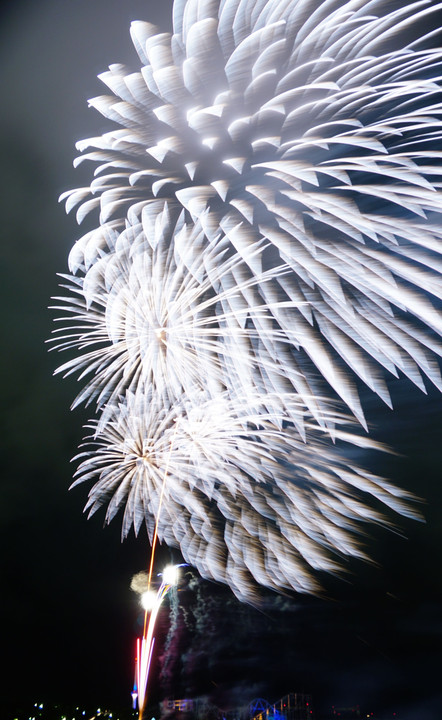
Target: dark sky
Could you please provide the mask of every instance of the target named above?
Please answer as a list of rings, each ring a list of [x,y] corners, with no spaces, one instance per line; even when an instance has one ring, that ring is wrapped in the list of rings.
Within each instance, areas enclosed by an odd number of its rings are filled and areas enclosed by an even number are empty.
[[[69,461],[82,437],[87,411],[68,411],[75,392],[75,382],[51,377],[59,359],[44,346],[51,331],[50,297],[57,291],[56,272],[65,272],[68,250],[81,232],[56,199],[62,191],[88,182],[89,170],[73,171],[74,141],[109,128],[86,103],[88,98],[103,92],[95,76],[113,62],[124,62],[137,68],[137,58],[129,39],[129,21],[146,18],[168,29],[171,3],[135,0],[16,0],[1,10],[0,75],[2,104],[0,142],[2,181],[1,301],[3,327],[2,466],[0,509],[2,540],[2,607],[3,707],[41,698],[114,704],[129,703],[133,673],[132,654],[140,616],[136,598],[129,588],[131,575],[147,566],[149,549],[145,536],[121,544],[119,520],[103,530],[103,515],[87,521],[82,512],[87,490],[81,487],[68,494],[73,468]],[[367,466],[423,498],[426,524],[401,520],[401,535],[374,528],[366,542],[374,564],[350,563],[346,579],[322,578],[326,595],[323,599],[268,596],[261,612],[240,604],[226,589],[200,580],[189,569],[177,598],[161,617],[157,660],[152,690],[155,697],[209,694],[221,707],[240,705],[258,696],[274,701],[289,691],[312,692],[316,707],[323,711],[333,704],[396,711],[403,720],[438,720],[442,717],[441,664],[441,522],[442,398],[432,389],[426,397],[404,381],[390,383],[396,409],[392,412],[371,397],[367,399],[373,436],[389,444],[399,455],[360,458]],[[163,548],[161,555],[167,561],[171,554]]]

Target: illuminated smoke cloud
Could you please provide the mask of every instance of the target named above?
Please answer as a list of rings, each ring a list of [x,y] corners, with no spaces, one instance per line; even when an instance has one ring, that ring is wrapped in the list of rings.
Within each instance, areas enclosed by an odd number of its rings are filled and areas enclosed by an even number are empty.
[[[149,586],[149,577],[147,572],[142,571],[135,574],[132,578],[130,585],[131,590],[141,595],[148,590]]]

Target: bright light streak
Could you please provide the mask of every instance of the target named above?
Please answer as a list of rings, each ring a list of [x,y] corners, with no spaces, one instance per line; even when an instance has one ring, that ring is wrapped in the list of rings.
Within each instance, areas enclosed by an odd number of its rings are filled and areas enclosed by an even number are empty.
[[[162,602],[171,588],[177,584],[179,577],[179,566],[168,565],[164,570],[162,574],[162,582],[156,593],[150,590],[142,594],[142,605],[144,597],[148,596],[149,601],[153,601],[150,608],[146,610],[146,620],[148,611],[150,613],[148,621],[144,626],[143,638],[137,640],[136,675],[138,695],[138,705],[141,717],[145,702],[147,686],[152,657],[154,642],[155,642],[154,633],[155,626],[159,610]],[[135,687],[132,696],[135,701]]]

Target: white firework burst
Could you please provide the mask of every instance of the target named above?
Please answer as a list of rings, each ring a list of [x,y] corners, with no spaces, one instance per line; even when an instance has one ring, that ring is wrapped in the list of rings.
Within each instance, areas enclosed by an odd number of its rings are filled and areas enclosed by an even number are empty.
[[[252,403],[248,398],[231,399],[224,395],[209,399],[196,389],[190,398],[183,397],[170,411],[162,405],[155,394],[141,395],[128,392],[118,407],[107,406],[100,421],[90,424],[94,432],[88,449],[77,458],[81,459],[75,484],[95,480],[87,506],[91,514],[107,503],[106,522],[110,521],[124,507],[123,536],[134,526],[136,535],[144,521],[152,540],[157,517],[159,539],[180,548],[185,560],[195,566],[203,577],[227,583],[241,600],[256,601],[259,585],[278,590],[287,589],[310,593],[318,592],[320,587],[315,577],[316,571],[340,572],[342,558],[349,556],[367,559],[360,547],[361,522],[385,523],[380,512],[366,505],[366,497],[373,496],[399,513],[417,517],[409,502],[412,497],[380,478],[350,465],[309,418],[305,407],[293,397],[267,396]],[[341,427],[349,418],[334,416],[337,439],[367,448],[376,444]],[[291,406],[291,415],[299,414],[307,430],[307,443],[302,442],[285,411],[285,406]]]
[[[301,374],[293,371],[292,363],[283,362],[289,352],[286,334],[273,322],[276,315],[282,323],[296,305],[290,300],[274,300],[270,308],[263,300],[262,290],[276,275],[280,276],[290,268],[277,267],[251,276],[240,255],[226,256],[226,242],[207,247],[200,225],[185,225],[182,211],[178,216],[170,213],[167,203],[153,201],[144,207],[141,218],[133,218],[121,234],[109,228],[102,232],[107,246],[101,244],[100,255],[89,267],[82,262],[83,276],[64,276],[70,294],[55,299],[64,303],[55,307],[69,314],[58,319],[64,326],[55,332],[54,349],[75,350],[77,354],[56,371],[68,374],[79,371],[81,379],[90,376],[74,404],[95,399],[99,408],[116,401],[128,390],[135,392],[154,391],[167,408],[197,387],[214,395],[229,388],[233,394],[239,388],[251,397],[269,390],[305,389]],[[320,408],[325,402],[304,392],[305,399],[321,423],[325,416]],[[249,260],[260,253],[262,243],[249,248]]]
[[[425,0],[390,9],[382,0],[259,0],[178,0],[174,6],[174,34],[158,33],[151,24],[134,22],[131,37],[144,67],[134,74],[117,64],[100,76],[113,94],[96,98],[90,103],[121,128],[79,143],[82,157],[98,164],[92,185],[66,194],[68,210],[79,203],[78,220],[99,207],[101,223],[122,230],[125,218],[149,204],[153,198],[164,198],[202,228],[208,249],[226,241],[255,277],[264,269],[289,266],[292,272],[277,274],[259,290],[269,308],[281,294],[295,304],[289,323],[274,315],[278,327],[296,349],[283,360],[303,377],[305,395],[315,390],[318,371],[364,423],[353,374],[390,403],[382,369],[404,374],[423,389],[422,374],[441,387],[437,357],[441,352],[442,321],[429,296],[440,300],[441,194],[441,49],[431,49],[431,33],[422,34],[422,26],[442,7]],[[102,241],[103,228],[88,234],[81,244],[80,261],[94,262]],[[260,256],[249,251],[265,239]],[[230,286],[232,279],[225,275],[220,282]]]
[[[186,561],[196,566],[203,576],[228,583],[240,599],[255,599],[256,586],[316,593],[315,571],[337,571],[344,556],[365,557],[359,541],[364,521],[389,524],[369,501],[373,498],[401,514],[416,517],[408,495],[350,462],[352,444],[367,449],[375,444],[345,428],[348,418],[332,412],[328,396],[337,394],[360,423],[366,424],[356,387],[360,380],[390,404],[385,372],[403,374],[423,390],[425,376],[442,390],[438,359],[442,346],[440,257],[442,234],[442,52],[421,28],[442,6],[423,0],[396,7],[379,0],[175,0],[173,34],[161,33],[148,23],[134,22],[130,33],[143,67],[136,73],[116,64],[100,76],[113,94],[95,98],[90,104],[120,128],[79,143],[80,159],[98,164],[90,186],[65,193],[67,211],[78,206],[77,220],[98,209],[100,224],[77,241],[70,255],[65,296],[57,299],[63,315],[53,346],[75,353],[58,371],[79,374],[84,385],[75,402],[96,403],[98,418],[91,422],[91,445],[81,453],[76,483],[93,480],[88,503],[90,513],[107,504],[107,522],[124,506],[123,535],[145,523],[152,540],[156,521],[160,540],[180,547]]]

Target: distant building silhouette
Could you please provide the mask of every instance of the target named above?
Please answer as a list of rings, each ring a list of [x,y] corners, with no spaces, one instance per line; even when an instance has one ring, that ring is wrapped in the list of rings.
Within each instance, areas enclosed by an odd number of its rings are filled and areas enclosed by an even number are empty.
[[[271,704],[260,698],[250,704],[250,718],[254,720],[314,720],[314,716],[311,696],[303,693],[290,693],[275,703]]]
[[[311,696],[303,693],[291,693],[272,704],[262,698],[256,698],[247,705],[236,709],[226,711],[218,708],[211,704],[207,700],[199,698],[195,699],[165,699],[162,704],[162,718],[172,720],[315,720],[313,710]]]

